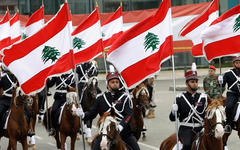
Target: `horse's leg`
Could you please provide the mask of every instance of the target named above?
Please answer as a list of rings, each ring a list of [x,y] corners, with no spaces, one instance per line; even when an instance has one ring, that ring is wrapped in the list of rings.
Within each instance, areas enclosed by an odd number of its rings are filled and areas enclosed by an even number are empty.
[[[60,149],[61,148],[61,144],[59,138],[59,131],[57,129],[55,137],[56,143],[57,148]]]
[[[14,150],[17,150],[17,140],[13,139],[12,140],[9,136],[9,141],[8,150],[12,150],[10,149]]]
[[[71,150],[74,150],[75,149],[75,145],[77,134],[75,134],[71,136]]]
[[[66,136],[64,134],[60,133],[60,137],[61,145],[61,150],[65,150]]]
[[[21,141],[22,146],[23,150],[28,150],[27,137],[25,139]]]

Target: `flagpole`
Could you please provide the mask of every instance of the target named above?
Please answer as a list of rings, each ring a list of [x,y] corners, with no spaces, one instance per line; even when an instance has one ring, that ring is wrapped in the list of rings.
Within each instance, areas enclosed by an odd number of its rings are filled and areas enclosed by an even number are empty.
[[[106,57],[106,53],[104,49],[103,56],[104,54],[104,60],[105,70],[106,76],[108,73],[107,68]]]
[[[219,63],[220,75],[222,75],[222,69],[221,60],[221,56],[219,59]],[[220,83],[220,93],[222,97],[222,83]]]
[[[176,104],[176,84],[175,69],[174,56],[174,52],[172,56],[171,55],[172,59],[172,67],[173,71],[172,69],[173,84],[174,88],[173,86],[174,92],[174,104]],[[179,142],[178,133],[178,123],[177,116],[177,112],[173,112],[175,113],[174,116],[175,114],[176,128],[176,132],[177,146],[177,150],[179,150],[179,145],[178,140]]]
[[[47,130],[49,133],[49,116],[48,107],[48,103],[47,90],[47,82],[44,89],[44,95],[46,106],[46,115],[47,119],[46,117],[47,121]]]

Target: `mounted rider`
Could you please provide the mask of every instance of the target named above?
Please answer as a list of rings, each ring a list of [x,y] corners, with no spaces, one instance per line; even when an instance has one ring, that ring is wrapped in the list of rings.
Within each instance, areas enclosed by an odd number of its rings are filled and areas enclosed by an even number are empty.
[[[119,90],[120,84],[119,76],[118,73],[109,73],[106,78],[107,82],[107,89],[109,90],[103,93],[98,96],[95,104],[89,112],[83,112],[81,108],[76,109],[78,110],[73,110],[74,113],[79,116],[86,120],[94,119],[97,115],[98,113],[101,117],[104,113],[105,112],[109,112],[113,107],[117,116],[117,120],[119,123],[118,128],[120,132],[120,135],[123,141],[134,150],[140,150],[140,149],[135,138],[132,134],[131,132],[130,123],[132,115],[132,102],[127,93],[124,92]],[[99,148],[102,137],[101,135],[96,138],[95,143],[93,143],[93,150],[98,150]]]
[[[86,83],[88,82],[89,78],[93,77],[97,77],[98,73],[98,69],[97,62],[93,60],[91,61],[90,61],[77,65],[76,70],[76,71],[78,75],[79,81],[78,85],[78,89],[80,100],[81,102],[83,90]],[[100,89],[98,89],[98,93],[101,93]]]
[[[11,100],[14,88],[15,88],[17,84],[17,80],[16,78],[6,67],[2,66],[2,71],[3,71],[1,75],[0,84],[0,92],[1,90],[0,99],[0,137],[4,135],[3,134],[4,130],[3,129],[5,121],[3,117],[7,110],[10,109],[11,104]]]
[[[176,121],[175,118],[175,113],[177,113],[177,116],[180,122],[180,126],[179,128],[178,135],[180,140],[183,144],[183,149],[186,150],[191,150],[193,139],[197,133],[201,131],[203,127],[204,115],[205,110],[207,107],[207,95],[202,93],[197,92],[198,86],[198,81],[197,72],[195,71],[189,71],[185,73],[187,91],[180,94],[176,97],[176,104],[173,104],[171,112],[169,117],[171,121]]]
[[[56,85],[54,97],[54,102],[52,106],[51,117],[50,121],[51,121],[52,128],[50,130],[49,134],[50,136],[54,136],[56,134],[56,130],[58,127],[58,116],[57,112],[60,107],[66,102],[66,98],[67,92],[70,88],[71,89],[75,88],[74,74],[72,71],[71,73],[61,74],[63,75],[56,77],[51,78],[53,79],[48,80],[47,85],[48,87],[52,87],[52,86]]]
[[[222,83],[223,82],[222,86],[225,87],[226,83],[228,87],[227,93],[226,108],[225,108],[227,120],[226,121],[225,132],[231,132],[231,127],[235,126],[234,125],[233,118],[234,120],[234,109],[237,104],[238,100],[239,102],[240,92],[240,57],[235,57],[233,60],[233,64],[234,68],[229,70],[224,73],[223,79]]]

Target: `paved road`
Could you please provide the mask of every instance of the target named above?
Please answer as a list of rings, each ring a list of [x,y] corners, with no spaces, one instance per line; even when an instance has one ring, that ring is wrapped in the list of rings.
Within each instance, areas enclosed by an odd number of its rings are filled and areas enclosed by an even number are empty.
[[[172,81],[167,79],[165,80],[157,80],[156,83],[156,102],[157,106],[155,114],[156,114],[156,118],[152,119],[145,119],[145,123],[148,129],[147,134],[147,140],[145,141],[139,140],[139,144],[142,150],[155,150],[159,149],[160,144],[164,139],[175,131],[175,126],[174,122],[170,122],[168,118],[169,112],[170,112],[170,108],[173,102],[173,92],[169,90],[169,86],[172,85]],[[56,149],[55,145],[55,141],[50,137],[48,136],[46,131],[41,124],[37,124],[37,130],[36,132],[37,136],[36,141],[37,145],[37,149],[42,150],[52,150]],[[231,136],[228,143],[228,149],[231,150],[238,150],[240,146],[240,141],[238,137],[236,132],[234,132]],[[7,146],[7,140],[4,138],[1,142],[2,149],[5,150]],[[83,149],[82,142],[83,141],[77,141],[76,145],[76,149]],[[183,85],[185,81],[182,79],[178,79],[176,83],[178,84],[176,85]],[[100,81],[100,85],[101,89],[105,89],[105,81]],[[69,138],[68,140],[68,150],[69,148]],[[89,146],[87,146],[87,150],[90,150]],[[93,129],[93,132],[96,132],[96,129]],[[22,150],[21,149],[19,144],[18,149]],[[49,103],[52,103],[52,100],[50,100]],[[202,80],[198,81],[202,83]]]

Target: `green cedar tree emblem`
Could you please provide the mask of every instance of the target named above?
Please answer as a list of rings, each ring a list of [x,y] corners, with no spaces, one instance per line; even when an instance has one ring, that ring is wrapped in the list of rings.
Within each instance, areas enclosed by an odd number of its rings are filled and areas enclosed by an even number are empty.
[[[23,33],[22,35],[22,39],[26,39],[27,37],[27,35]]]
[[[87,44],[81,39],[76,37],[73,39],[73,47],[76,48],[77,47],[79,49],[83,47],[83,45]]]
[[[49,60],[53,61],[52,62],[52,63],[56,61],[58,59],[57,56],[60,56],[60,52],[56,49],[54,48],[56,47],[45,46],[43,50],[42,51],[42,59],[44,63],[44,64]]]
[[[240,15],[236,18],[235,23],[233,27],[233,31],[236,32],[240,29]]]
[[[106,36],[102,31],[102,37],[105,37]]]
[[[157,50],[157,45],[161,44],[160,43],[158,36],[152,33],[148,32],[149,33],[145,36],[145,40],[144,44],[145,48],[144,46],[145,52],[150,48],[152,48],[152,52],[151,50],[152,53],[156,48]]]

